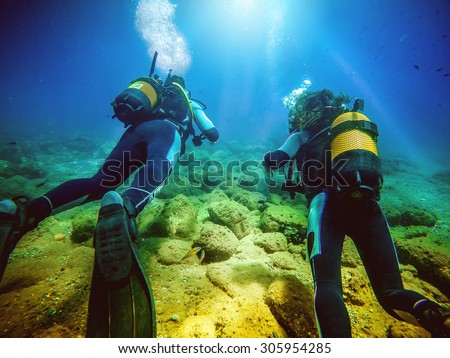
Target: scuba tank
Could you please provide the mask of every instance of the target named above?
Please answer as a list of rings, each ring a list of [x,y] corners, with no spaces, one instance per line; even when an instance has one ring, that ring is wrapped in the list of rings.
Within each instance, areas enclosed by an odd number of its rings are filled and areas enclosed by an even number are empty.
[[[378,156],[377,145],[378,130],[376,125],[372,122],[364,115],[355,111],[342,113],[332,122],[329,133],[330,137],[331,160],[333,177],[339,176],[345,180],[345,184],[337,180],[332,183],[337,193],[345,193],[356,199],[367,197],[377,199],[378,201],[383,182],[380,160]]]
[[[116,97],[112,103],[114,114],[112,118],[118,118],[126,126],[136,124],[142,122],[151,118],[155,113],[154,111],[158,104],[159,104],[162,91],[159,84],[156,79],[149,77],[141,77],[132,82],[128,88],[123,91]]]
[[[149,77],[141,77],[131,82],[131,84],[117,96],[111,104],[113,106],[114,114],[111,118],[117,118],[126,126],[140,123],[147,120],[158,117],[156,111],[161,100],[161,97],[164,90],[162,82],[157,75],[152,77],[155,66],[158,53],[155,51],[150,72]]]

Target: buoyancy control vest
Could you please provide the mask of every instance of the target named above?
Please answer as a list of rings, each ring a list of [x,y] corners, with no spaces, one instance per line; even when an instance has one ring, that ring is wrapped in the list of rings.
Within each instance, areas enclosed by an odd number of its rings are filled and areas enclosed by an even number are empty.
[[[165,91],[162,98],[159,110],[164,113],[168,114],[167,119],[176,125],[180,132],[180,134],[185,134],[190,135],[193,131],[193,127],[192,123],[194,115],[190,100],[183,88],[177,83],[175,82],[165,87]]]

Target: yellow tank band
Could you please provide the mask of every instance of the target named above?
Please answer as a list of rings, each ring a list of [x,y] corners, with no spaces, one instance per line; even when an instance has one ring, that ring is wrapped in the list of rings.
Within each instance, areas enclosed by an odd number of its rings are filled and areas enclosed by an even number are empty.
[[[331,141],[332,160],[340,154],[352,150],[364,150],[369,151],[378,156],[377,148],[376,143],[372,137],[368,134],[357,129],[353,129],[339,134]]]
[[[342,123],[348,121],[366,121],[370,122],[369,118],[364,115],[364,114],[357,112],[345,112],[337,117],[333,122],[331,126],[331,128],[333,128]]]
[[[134,88],[139,90],[143,92],[147,96],[149,100],[151,105],[151,109],[153,109],[154,108],[156,104],[158,99],[158,95],[154,87],[152,86],[148,83],[144,81],[136,81],[131,84],[128,88]]]

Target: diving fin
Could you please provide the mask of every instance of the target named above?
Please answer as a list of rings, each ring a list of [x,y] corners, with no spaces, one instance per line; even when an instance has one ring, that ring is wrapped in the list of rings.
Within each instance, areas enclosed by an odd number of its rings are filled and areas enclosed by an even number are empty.
[[[110,191],[103,197],[94,239],[95,257],[88,311],[87,332],[86,336],[99,338],[104,337],[126,338],[137,337],[156,337],[156,324],[154,302],[149,282],[144,274],[139,261],[137,251],[132,240],[136,238],[136,230],[134,218],[121,196],[114,191]]]

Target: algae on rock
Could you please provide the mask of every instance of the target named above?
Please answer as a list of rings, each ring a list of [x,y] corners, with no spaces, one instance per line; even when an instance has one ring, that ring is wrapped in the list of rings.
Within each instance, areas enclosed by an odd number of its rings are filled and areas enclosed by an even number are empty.
[[[302,208],[294,208],[287,206],[269,205],[262,214],[259,226],[263,232],[280,232],[285,235],[289,242],[297,244],[301,243],[306,238],[307,222],[306,215]]]
[[[161,212],[145,231],[153,236],[167,236],[171,237],[175,236],[179,237],[186,238],[193,234],[196,230],[197,222],[196,215],[198,213],[188,198],[182,194],[178,194],[175,198],[166,201]]]
[[[201,247],[205,252],[204,263],[228,260],[237,250],[239,243],[239,241],[232,231],[226,227],[216,224],[207,221],[202,227],[199,238],[195,239],[193,245],[195,247]]]
[[[240,239],[244,237],[250,233],[252,228],[250,224],[247,219],[249,215],[250,211],[243,205],[239,203],[232,200],[226,200],[224,201],[211,203],[208,207],[208,212],[210,216],[211,221],[217,224],[225,226],[228,228]]]

